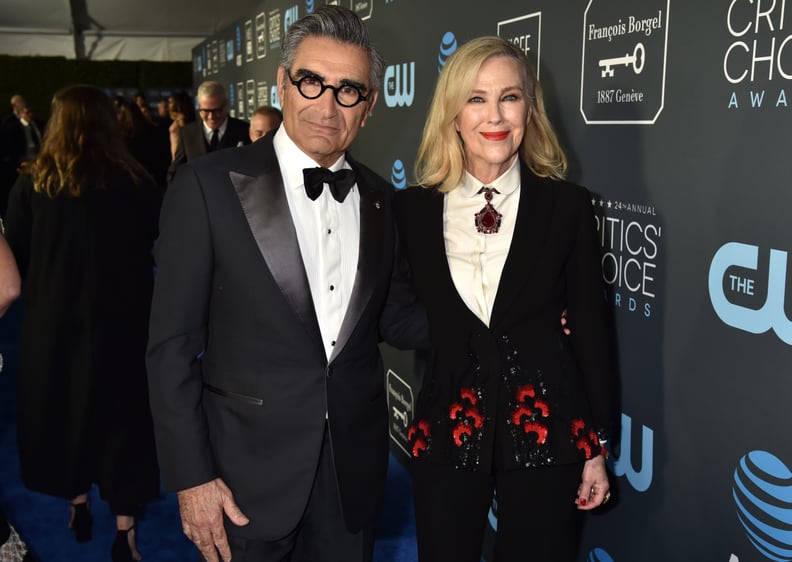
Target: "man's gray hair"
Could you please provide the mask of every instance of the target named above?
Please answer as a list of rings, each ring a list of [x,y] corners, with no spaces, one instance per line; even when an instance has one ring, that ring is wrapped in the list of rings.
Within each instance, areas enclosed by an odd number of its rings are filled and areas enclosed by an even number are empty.
[[[227,103],[227,98],[225,88],[221,83],[214,81],[205,81],[199,85],[197,92],[197,97],[220,97]]]
[[[320,7],[314,12],[305,16],[291,25],[283,41],[280,65],[287,69],[291,69],[298,48],[303,39],[312,36],[329,38],[344,43],[352,44],[365,50],[369,57],[371,69],[370,74],[370,91],[377,91],[383,75],[385,65],[384,60],[371,41],[366,27],[362,20],[351,10],[337,5],[325,5]]]

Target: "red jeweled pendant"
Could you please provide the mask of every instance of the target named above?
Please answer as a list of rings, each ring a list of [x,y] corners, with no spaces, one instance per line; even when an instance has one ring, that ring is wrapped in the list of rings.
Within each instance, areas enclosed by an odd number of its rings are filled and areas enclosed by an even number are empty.
[[[486,204],[479,212],[474,215],[475,219],[475,225],[478,232],[484,234],[493,234],[498,232],[501,225],[502,218],[502,214],[497,211],[491,203],[493,193],[500,193],[494,188],[482,187],[477,194],[484,193]]]

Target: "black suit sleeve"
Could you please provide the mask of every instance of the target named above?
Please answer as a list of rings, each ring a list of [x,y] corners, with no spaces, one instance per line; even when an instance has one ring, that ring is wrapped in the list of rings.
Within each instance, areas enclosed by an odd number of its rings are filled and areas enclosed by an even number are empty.
[[[185,165],[166,193],[160,218],[160,235],[156,245],[155,255],[158,269],[152,305],[147,360],[151,403],[160,466],[165,488],[172,491],[188,488],[214,479],[216,474],[201,398],[203,389],[200,358],[206,346],[213,263],[212,243],[207,209],[200,181],[190,165]]]
[[[399,235],[399,230],[394,219],[393,223],[394,237],[394,261],[388,294],[380,321],[380,335],[383,340],[394,347],[404,350],[409,349],[424,349],[430,347],[428,327],[428,319],[425,308],[418,299],[413,284],[410,270]]]
[[[611,329],[605,295],[605,290],[601,267],[601,253],[597,238],[596,226],[588,192],[574,185],[573,204],[577,212],[576,222],[577,228],[574,248],[568,260],[565,272],[568,316],[571,332],[569,339],[583,376],[595,426],[601,437],[614,437],[618,427],[618,377],[613,356]]]

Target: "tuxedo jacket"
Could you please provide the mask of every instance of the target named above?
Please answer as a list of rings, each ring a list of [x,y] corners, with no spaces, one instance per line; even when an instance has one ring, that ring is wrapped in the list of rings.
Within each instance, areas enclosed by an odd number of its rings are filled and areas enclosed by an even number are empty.
[[[366,167],[346,158],[356,173],[360,197],[359,265],[351,297],[332,356],[327,359],[272,140],[272,133],[252,145],[208,154],[181,167],[165,196],[156,253],[158,272],[153,300],[147,361],[159,459],[165,488],[176,491],[222,477],[251,524],[229,531],[251,539],[277,540],[293,530],[305,508],[317,468],[324,432],[328,425],[344,518],[350,530],[355,531],[372,522],[384,488],[388,449],[387,410],[382,361],[378,346],[380,337],[400,348],[412,347],[426,338],[424,317],[399,266],[395,223],[392,217],[392,187]]]
[[[497,291],[488,327],[470,310],[457,292],[449,269],[444,237],[444,194],[417,186],[396,194],[396,212],[400,233],[420,300],[427,306],[433,353],[416,409],[415,422],[410,431],[412,454],[419,459],[482,471],[491,471],[496,431],[503,450],[502,467],[515,468],[579,462],[602,452],[598,441],[614,431],[618,420],[616,372],[611,362],[612,352],[595,224],[588,191],[566,182],[539,178],[522,165],[520,198],[517,215],[503,220],[516,220],[513,237]],[[572,334],[564,336],[559,320],[565,308]],[[470,228],[476,228],[471,215]]]
[[[203,122],[198,119],[182,127],[174,158],[170,165],[168,173],[168,182],[172,180],[178,167],[188,161],[192,160],[209,152],[203,128]],[[218,144],[220,149],[250,144],[249,123],[229,116],[225,133]]]

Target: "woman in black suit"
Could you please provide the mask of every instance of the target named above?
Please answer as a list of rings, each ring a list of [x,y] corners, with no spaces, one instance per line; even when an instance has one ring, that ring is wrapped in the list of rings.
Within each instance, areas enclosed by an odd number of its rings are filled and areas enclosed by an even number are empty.
[[[545,113],[541,90],[531,64],[520,50],[498,37],[483,37],[465,44],[448,61],[437,84],[416,162],[418,185],[397,194],[396,204],[400,233],[412,269],[416,291],[428,310],[433,352],[410,431],[419,557],[422,562],[479,562],[488,512],[495,495],[498,519],[495,561],[573,561],[577,552],[583,513],[609,500],[605,442],[617,427],[617,378],[611,362],[599,249],[589,192],[563,180],[567,162]],[[565,309],[573,333],[565,337],[557,319]]]

